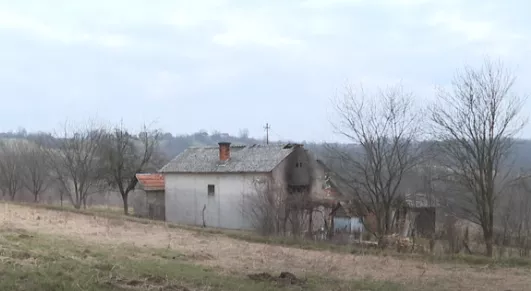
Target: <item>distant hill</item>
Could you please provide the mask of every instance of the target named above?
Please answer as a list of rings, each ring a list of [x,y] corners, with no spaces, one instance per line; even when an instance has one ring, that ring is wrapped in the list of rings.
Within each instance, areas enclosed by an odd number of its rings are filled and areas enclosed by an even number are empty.
[[[151,167],[145,171],[150,172],[155,171],[186,149],[191,146],[214,146],[221,141],[227,141],[236,144],[265,144],[265,140],[251,137],[246,134],[241,134],[237,136],[215,132],[210,134],[205,131],[201,131],[190,134],[174,135],[170,133],[166,133],[162,134],[160,142],[160,152],[155,158]],[[522,171],[527,172],[531,172],[531,140],[517,140],[514,144],[512,158],[507,162],[514,172]],[[342,168],[340,160],[334,157],[333,153],[322,143],[307,143],[303,141],[271,141],[271,143],[281,143],[295,142],[302,143],[306,149],[310,150],[326,163],[331,168],[339,172]],[[22,130],[15,132],[10,132],[0,133],[0,140],[19,139],[24,139],[30,141],[39,141],[51,147],[57,144],[55,138],[52,134],[43,132],[37,133],[28,133]],[[100,195],[91,195],[89,198],[89,205],[108,205],[121,206],[121,201],[119,195],[112,191],[108,191]],[[53,189],[48,189],[46,194],[41,195],[42,200],[50,203],[58,201],[57,191]],[[341,148],[341,151],[346,150],[353,154],[359,153],[360,147],[353,144],[333,144],[330,146],[337,146]],[[32,196],[27,191],[23,191],[17,196],[19,201],[32,201]],[[418,183],[416,175],[415,182],[409,182],[413,188],[424,187]],[[135,199],[131,197],[131,202]]]
[[[161,150],[166,157],[170,159],[179,154],[189,147],[194,146],[208,146],[217,145],[218,142],[225,141],[237,144],[256,144],[265,143],[264,140],[252,138],[246,135],[234,136],[224,133],[215,132],[210,134],[205,131],[200,131],[192,134],[182,135],[173,135],[169,133],[163,134],[160,144]]]
[[[235,136],[225,133],[217,132],[209,133],[205,131],[199,131],[195,133],[189,134],[174,135],[170,133],[163,133],[161,138],[160,145],[161,154],[166,161],[174,157],[182,152],[190,146],[213,146],[222,141],[226,141],[237,144],[244,144],[248,145],[257,144],[265,144],[265,138],[254,138],[249,136],[245,130],[239,136]],[[511,159],[507,162],[514,170],[525,169],[531,169],[531,140],[521,139],[515,141],[512,151]],[[0,139],[7,139],[20,138],[32,141],[39,140],[50,145],[54,144],[52,134],[44,132],[28,133],[23,128],[15,132],[8,132],[0,133]],[[271,143],[286,142],[295,142],[304,144],[305,148],[314,151],[317,155],[326,160],[330,154],[325,147],[323,143],[307,143],[303,141],[296,141],[291,140],[287,141],[270,141]],[[340,144],[340,146],[350,150],[356,151],[356,146],[352,144]]]

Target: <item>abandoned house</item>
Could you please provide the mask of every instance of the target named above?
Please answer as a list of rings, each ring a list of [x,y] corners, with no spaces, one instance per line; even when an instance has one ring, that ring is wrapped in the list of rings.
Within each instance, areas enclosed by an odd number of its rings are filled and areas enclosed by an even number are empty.
[[[354,196],[348,182],[335,172],[328,167],[320,160],[316,160],[316,166],[314,167],[315,177],[324,177],[324,179],[316,179],[314,183],[323,183],[323,188],[326,192],[326,196],[329,202],[330,212],[327,221],[330,229],[337,233],[361,233],[368,229],[376,229],[376,221],[374,215],[370,213],[361,213],[359,208],[354,207]],[[404,202],[401,207],[392,210],[393,224],[393,232],[398,233],[404,236],[410,236],[414,233],[427,238],[436,232],[436,222],[440,220],[441,213],[438,205],[438,201],[432,197],[423,193],[415,192],[408,192],[403,197]],[[317,184],[311,189],[318,189]]]
[[[403,208],[398,211],[396,220],[398,223],[397,228],[401,231],[403,236],[409,236],[414,233],[417,235],[424,237],[429,237],[436,233],[436,223],[441,220],[442,213],[439,207],[439,202],[433,197],[424,193],[414,192],[405,194],[405,204]]]
[[[135,215],[157,220],[165,220],[165,190],[164,175],[156,173],[154,174],[135,174],[138,181],[137,189],[135,189],[136,198],[133,202],[133,208]]]
[[[442,219],[440,208],[434,203],[428,203],[425,194],[421,193],[414,193],[405,195],[403,206],[391,209],[392,227],[391,232],[404,236],[413,236],[430,237],[437,232],[437,222]],[[365,213],[362,215],[357,215],[358,210],[351,201],[341,201],[336,211],[333,216],[336,220],[336,225],[339,218],[345,218],[349,219],[348,223],[344,222],[342,225],[346,224],[350,227],[350,231],[354,232],[377,229],[377,223],[376,218],[373,213]],[[336,230],[341,227],[335,227]]]
[[[345,203],[349,201],[352,196],[348,194],[350,190],[344,181],[337,178],[337,175],[321,160],[311,154],[310,162],[312,163],[311,168],[313,169],[312,180],[313,181],[311,197],[319,205],[316,210],[321,213],[323,222],[320,224],[316,224],[316,227],[324,227],[326,230],[336,232],[363,232],[363,227],[360,218],[354,215],[344,207]]]
[[[253,221],[253,214],[264,211],[257,203],[266,203],[271,208],[275,206],[280,209],[268,209],[268,213],[276,211],[276,214],[284,224],[290,223],[293,231],[295,220],[299,224],[298,228],[315,228],[312,224],[314,206],[325,203],[316,199],[312,187],[317,184],[314,174],[312,159],[307,150],[300,144],[232,145],[227,142],[220,142],[219,146],[199,147],[190,147],[165,165],[160,171],[164,176],[165,188],[166,220],[172,222],[230,229],[255,229],[257,221]],[[299,215],[287,214],[289,205],[296,205],[298,210],[305,211],[312,215]],[[293,203],[294,197],[298,197],[301,201]]]

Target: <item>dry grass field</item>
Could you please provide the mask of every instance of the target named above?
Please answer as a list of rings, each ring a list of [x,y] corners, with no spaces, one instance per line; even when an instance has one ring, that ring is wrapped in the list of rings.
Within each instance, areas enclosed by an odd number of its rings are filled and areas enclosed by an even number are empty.
[[[158,223],[140,223],[119,218],[89,215],[2,203],[0,209],[0,290],[383,290],[480,290],[484,291],[531,290],[531,269],[527,266],[518,268],[491,264],[472,265],[448,261],[435,263],[404,257],[350,254],[321,250],[312,250],[268,244],[254,243],[219,234],[172,227]],[[265,272],[277,275],[281,272],[290,272],[299,278],[296,282],[269,279],[262,281],[248,275]]]

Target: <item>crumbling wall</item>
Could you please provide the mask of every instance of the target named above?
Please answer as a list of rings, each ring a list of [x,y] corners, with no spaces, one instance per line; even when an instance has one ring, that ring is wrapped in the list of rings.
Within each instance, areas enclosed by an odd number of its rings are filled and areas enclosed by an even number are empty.
[[[156,220],[165,220],[165,202],[164,191],[148,191],[146,192],[147,200],[147,212],[148,218]]]
[[[130,193],[129,202],[135,216],[147,218],[149,213],[148,214],[147,200],[147,196],[144,190],[135,190],[131,192]]]

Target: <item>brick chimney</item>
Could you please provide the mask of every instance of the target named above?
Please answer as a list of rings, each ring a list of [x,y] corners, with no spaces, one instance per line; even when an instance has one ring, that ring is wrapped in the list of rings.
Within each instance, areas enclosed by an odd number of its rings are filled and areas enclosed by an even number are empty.
[[[219,157],[220,161],[226,161],[230,159],[230,147],[231,143],[229,142],[220,142],[218,143],[219,147]]]

